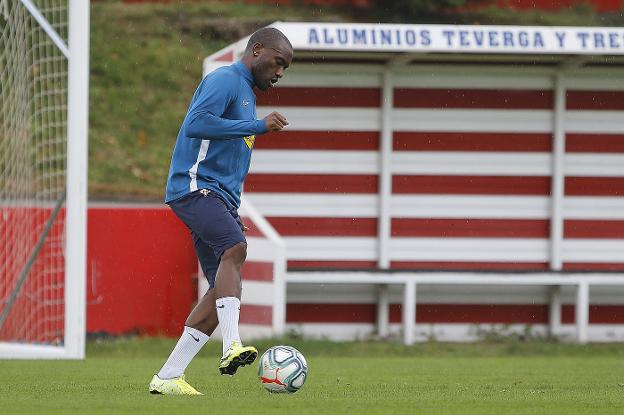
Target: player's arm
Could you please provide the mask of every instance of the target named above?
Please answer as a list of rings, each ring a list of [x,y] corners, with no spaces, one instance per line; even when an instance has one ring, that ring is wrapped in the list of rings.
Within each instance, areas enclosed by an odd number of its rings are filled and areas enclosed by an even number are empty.
[[[277,112],[273,112],[261,120],[253,120],[249,121],[243,120],[232,120],[219,117],[212,114],[207,114],[199,118],[199,123],[196,119],[187,126],[187,136],[194,138],[219,139],[233,139],[252,134],[258,135],[263,134],[269,131],[279,131],[289,124],[285,117],[281,114]],[[201,137],[203,131],[206,137]]]
[[[186,134],[190,138],[211,139],[234,139],[249,135],[266,133],[269,129],[265,120],[232,120],[221,117],[229,105],[236,102],[237,96],[238,78],[226,72],[220,72],[205,80],[198,93],[198,97],[187,115]]]

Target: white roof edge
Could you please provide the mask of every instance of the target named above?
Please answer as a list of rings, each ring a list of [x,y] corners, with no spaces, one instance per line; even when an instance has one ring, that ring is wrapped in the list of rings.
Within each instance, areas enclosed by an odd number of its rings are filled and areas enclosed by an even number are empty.
[[[624,55],[624,27],[525,26],[481,25],[392,24],[378,23],[332,23],[310,22],[287,22],[277,21],[268,26],[279,28],[289,38],[295,50],[349,52],[463,53],[557,55]],[[250,36],[248,36],[212,54],[204,60],[204,67],[216,64],[223,55],[231,51],[235,60],[239,58]]]

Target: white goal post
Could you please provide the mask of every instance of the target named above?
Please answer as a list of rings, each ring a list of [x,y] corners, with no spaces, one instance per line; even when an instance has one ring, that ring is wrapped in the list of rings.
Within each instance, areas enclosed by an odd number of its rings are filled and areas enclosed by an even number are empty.
[[[90,0],[0,0],[0,358],[43,359],[82,359],[85,355],[86,318],[86,223],[87,207],[89,36]]]

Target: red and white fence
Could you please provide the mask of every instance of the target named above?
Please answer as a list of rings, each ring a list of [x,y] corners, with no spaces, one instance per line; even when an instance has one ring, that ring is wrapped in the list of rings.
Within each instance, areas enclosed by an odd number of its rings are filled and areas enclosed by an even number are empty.
[[[397,74],[393,84],[391,176],[389,259],[391,268],[531,270],[549,270],[554,101],[552,76],[535,71],[507,68],[431,66]],[[246,194],[285,238],[289,267],[372,268],[378,263],[381,100],[380,75],[358,66],[358,75],[352,75],[350,66],[324,67],[322,75],[314,65],[299,64],[296,74],[283,80],[285,86],[257,96],[261,114],[275,109],[286,115],[291,125],[287,131],[258,138],[251,173],[246,184]],[[617,81],[607,83],[591,73],[569,78],[565,113],[566,151],[564,158],[565,192],[563,208],[563,270],[624,270],[624,85]]]
[[[384,268],[407,270],[570,271],[624,271],[624,84],[618,70],[588,68],[565,76],[565,104],[558,108],[556,78],[553,70],[499,65],[420,65],[396,70],[391,79],[391,108],[383,107],[384,77],[380,67],[326,62],[321,66],[301,63],[269,95],[257,94],[260,115],[277,109],[291,122],[286,131],[259,137],[245,191],[251,201],[284,238],[289,269],[363,269]],[[422,335],[449,339],[468,338],[471,326],[493,324],[542,327],[548,324],[548,291],[541,287],[468,287],[460,286],[419,289],[418,323],[427,328]],[[357,289],[335,283],[329,296],[327,286],[288,287],[288,326],[310,334],[353,337],[374,333],[377,305],[376,289],[364,286]],[[589,319],[594,328],[603,325],[602,335],[590,330],[593,338],[621,338],[622,332],[610,325],[624,322],[621,289],[594,288]],[[574,292],[564,289],[563,325],[574,323]],[[390,294],[390,321],[401,322],[400,294]],[[557,121],[562,122],[565,153],[556,154]],[[553,180],[562,179],[565,189],[557,199]],[[391,148],[384,153],[383,134],[391,136]],[[561,235],[554,234],[553,223],[559,223]],[[382,188],[383,179],[390,181],[385,193]],[[382,220],[389,222],[384,238]]]

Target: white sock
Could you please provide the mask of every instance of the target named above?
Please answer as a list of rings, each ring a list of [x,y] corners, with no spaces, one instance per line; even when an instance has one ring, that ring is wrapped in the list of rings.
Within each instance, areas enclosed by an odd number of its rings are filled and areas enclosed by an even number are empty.
[[[224,297],[216,300],[217,315],[223,339],[223,353],[225,354],[226,351],[234,341],[240,342],[240,338],[238,326],[240,311],[240,300],[235,297]]]
[[[162,379],[169,379],[181,376],[191,361],[208,340],[209,336],[202,332],[188,326],[184,326],[183,332],[181,336],[166,362],[158,373],[158,377]]]

